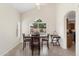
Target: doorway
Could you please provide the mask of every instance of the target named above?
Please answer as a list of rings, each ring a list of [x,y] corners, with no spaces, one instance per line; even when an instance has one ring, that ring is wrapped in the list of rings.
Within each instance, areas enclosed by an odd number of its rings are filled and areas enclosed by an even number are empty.
[[[75,40],[76,42],[75,38],[76,36],[75,25],[75,19],[76,21],[75,17],[76,19],[76,15],[75,11],[70,11],[66,16],[66,31],[67,43],[67,48],[72,48],[72,46],[75,50],[75,42],[76,44]]]

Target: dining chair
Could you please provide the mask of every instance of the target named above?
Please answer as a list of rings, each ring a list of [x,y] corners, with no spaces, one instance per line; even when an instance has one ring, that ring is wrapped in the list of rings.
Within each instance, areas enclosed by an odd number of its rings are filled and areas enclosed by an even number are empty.
[[[49,34],[47,34],[47,36],[42,37],[42,47],[45,40],[46,43],[47,41],[47,46],[49,49]]]
[[[31,38],[31,43],[30,41],[32,53],[33,56],[34,52],[33,54],[34,49],[38,49],[38,53],[39,51],[38,55],[40,55],[40,35],[32,35]]]
[[[30,42],[31,38],[30,36],[25,36],[24,32],[23,35],[23,51],[26,46],[26,42]]]
[[[55,35],[51,35],[51,39],[52,39],[53,46],[60,46],[60,41],[59,43],[60,37],[61,36]]]

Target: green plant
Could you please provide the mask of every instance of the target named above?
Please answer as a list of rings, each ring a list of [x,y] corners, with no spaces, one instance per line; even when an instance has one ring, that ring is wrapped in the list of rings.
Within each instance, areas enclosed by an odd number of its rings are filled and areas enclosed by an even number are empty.
[[[42,27],[40,30],[40,32],[44,32]]]
[[[43,22],[41,21],[43,20],[39,19],[35,22]]]
[[[36,28],[38,28],[38,24],[37,23],[33,23],[33,27]]]
[[[39,28],[40,30],[38,31],[43,32],[45,31],[42,29],[46,29],[46,23],[43,23],[41,19],[39,19],[33,23],[33,27],[35,28]]]

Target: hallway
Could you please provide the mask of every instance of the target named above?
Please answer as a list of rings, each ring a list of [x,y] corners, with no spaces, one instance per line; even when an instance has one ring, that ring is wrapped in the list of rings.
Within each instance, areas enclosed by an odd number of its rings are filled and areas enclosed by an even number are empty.
[[[66,49],[62,49],[62,48],[58,46],[54,46],[51,44],[50,43],[49,50],[45,44],[44,44],[42,48],[41,46],[40,55],[41,56],[75,56],[75,51],[74,46],[71,48],[67,50]],[[31,49],[29,47],[29,43],[27,43],[26,47],[23,52],[22,45],[23,44],[20,44],[13,49],[9,52],[6,54],[4,55],[7,56],[31,56],[32,54],[31,53]],[[34,52],[34,56],[38,56],[38,50],[34,50],[36,51],[32,51]]]

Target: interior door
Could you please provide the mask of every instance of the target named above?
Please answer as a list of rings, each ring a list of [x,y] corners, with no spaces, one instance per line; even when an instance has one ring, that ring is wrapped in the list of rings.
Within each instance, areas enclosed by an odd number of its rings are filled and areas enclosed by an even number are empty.
[[[72,32],[71,34],[69,30],[72,28],[69,26],[68,18],[66,22],[68,23],[66,23],[67,25],[67,48],[70,48],[72,45],[72,38],[73,40]]]
[[[70,34],[67,34],[67,48],[70,48],[72,45],[72,41],[73,37],[72,39],[72,34],[68,33]]]

